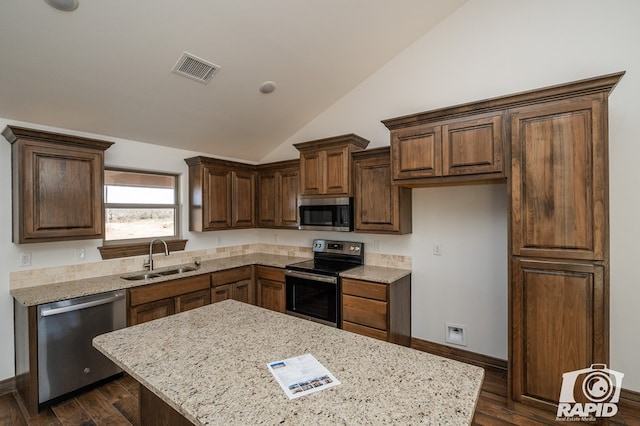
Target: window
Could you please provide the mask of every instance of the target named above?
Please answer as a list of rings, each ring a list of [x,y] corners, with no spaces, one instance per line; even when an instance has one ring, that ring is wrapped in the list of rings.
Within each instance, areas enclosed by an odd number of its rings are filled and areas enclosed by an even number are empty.
[[[148,242],[155,238],[171,239],[179,237],[178,175],[134,171],[130,170],[106,169],[104,173],[105,225],[105,244],[122,243]]]

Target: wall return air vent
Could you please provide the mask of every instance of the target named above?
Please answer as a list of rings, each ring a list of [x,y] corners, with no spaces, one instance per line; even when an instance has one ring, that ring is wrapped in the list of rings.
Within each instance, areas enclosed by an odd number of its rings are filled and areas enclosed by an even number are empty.
[[[221,67],[197,57],[187,52],[183,52],[183,53],[173,68],[172,72],[202,83],[207,84],[215,74],[219,71]]]

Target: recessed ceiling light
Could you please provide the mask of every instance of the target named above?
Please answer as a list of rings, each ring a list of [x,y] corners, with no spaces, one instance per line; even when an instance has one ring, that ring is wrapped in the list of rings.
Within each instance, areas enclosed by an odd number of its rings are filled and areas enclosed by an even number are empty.
[[[276,86],[275,82],[271,81],[267,81],[263,83],[262,83],[259,89],[261,93],[265,94],[269,94],[276,90]]]
[[[56,9],[63,11],[72,11],[76,9],[79,5],[79,0],[45,0],[47,4],[48,4]]]

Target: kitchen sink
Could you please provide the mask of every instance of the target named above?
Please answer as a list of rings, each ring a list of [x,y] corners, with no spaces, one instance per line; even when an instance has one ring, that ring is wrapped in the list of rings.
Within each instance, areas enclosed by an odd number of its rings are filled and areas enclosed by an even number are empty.
[[[181,267],[164,271],[160,271],[156,273],[163,276],[195,271],[198,268],[191,266],[183,266],[185,267]]]
[[[126,276],[122,276],[121,278],[133,281],[150,279],[159,277],[164,276],[174,275],[197,270],[199,268],[192,266],[185,266],[167,270],[161,271],[147,272],[142,274]]]

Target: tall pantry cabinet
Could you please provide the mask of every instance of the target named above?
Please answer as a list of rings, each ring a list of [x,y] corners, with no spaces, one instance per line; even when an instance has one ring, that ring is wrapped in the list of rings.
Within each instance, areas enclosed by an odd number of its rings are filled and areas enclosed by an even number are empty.
[[[512,401],[554,410],[557,405],[563,373],[587,368],[594,364],[609,364],[609,254],[607,106],[608,95],[622,75],[616,74],[563,86],[547,91],[548,99],[508,109],[511,145],[511,216],[510,343],[510,396]]]
[[[608,96],[625,72],[621,72],[545,88],[384,120],[391,137],[391,177],[395,185],[414,187],[496,182],[507,182],[510,220],[509,225],[509,380],[508,399],[511,406],[527,410],[526,405],[556,411],[564,373],[609,363],[609,239],[608,158]]]

